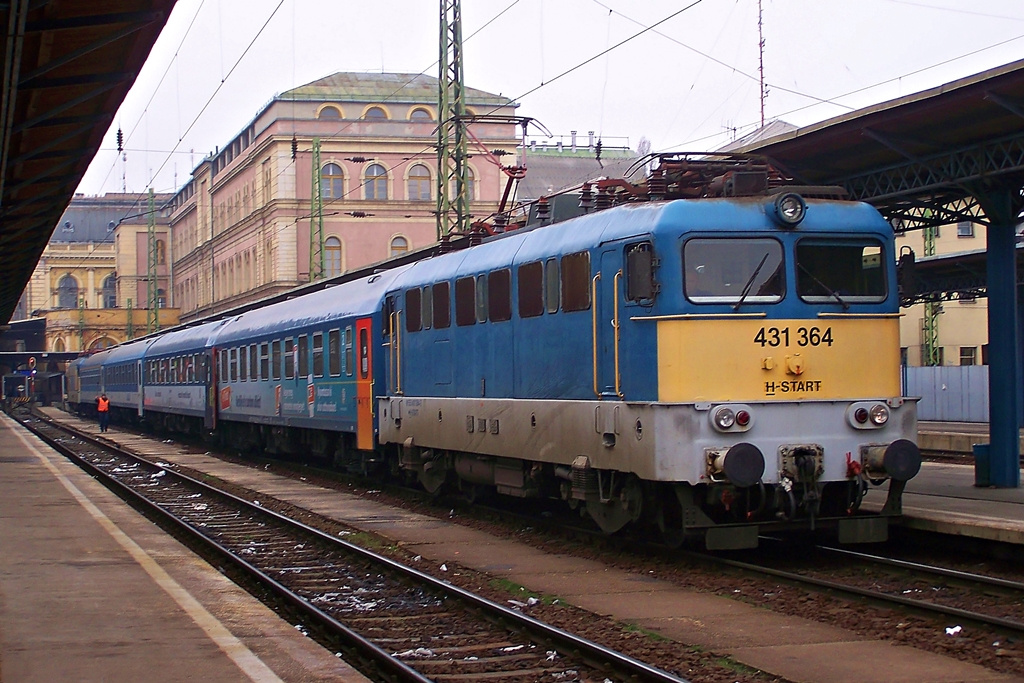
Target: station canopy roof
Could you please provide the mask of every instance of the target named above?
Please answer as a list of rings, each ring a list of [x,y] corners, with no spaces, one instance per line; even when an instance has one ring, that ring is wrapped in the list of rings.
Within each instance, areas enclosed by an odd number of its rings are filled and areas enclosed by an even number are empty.
[[[0,82],[0,290],[0,324],[9,321],[21,293],[55,227],[94,156],[120,104],[137,77],[176,0],[69,0],[55,1],[15,0],[0,4],[0,20],[7,29],[1,64],[3,72]]]
[[[903,227],[910,228],[967,219],[986,222],[975,198],[979,190],[994,185],[1024,187],[1024,59],[933,88],[760,140],[733,150],[766,155],[801,183],[845,186],[851,198],[873,203],[888,219],[905,221]]]

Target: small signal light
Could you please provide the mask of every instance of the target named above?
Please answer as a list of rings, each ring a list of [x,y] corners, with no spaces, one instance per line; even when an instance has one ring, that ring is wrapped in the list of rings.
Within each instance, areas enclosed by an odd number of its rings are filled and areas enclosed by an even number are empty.
[[[750,422],[751,416],[749,412],[745,410],[739,410],[736,414],[736,424],[741,427],[746,427]]]
[[[854,419],[860,424],[865,424],[868,419],[868,412],[866,408],[861,407],[856,409],[854,413]]]

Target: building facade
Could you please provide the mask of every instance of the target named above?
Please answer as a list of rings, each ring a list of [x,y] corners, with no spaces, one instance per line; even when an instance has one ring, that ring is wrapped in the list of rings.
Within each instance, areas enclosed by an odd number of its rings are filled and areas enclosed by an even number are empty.
[[[900,327],[901,351],[904,364],[912,366],[937,365],[953,366],[987,364],[988,329],[987,324],[987,298],[962,297],[930,305],[918,304],[903,310]],[[987,249],[984,228],[969,221],[929,229],[908,231],[897,235],[897,254],[911,248],[918,259]]]
[[[13,319],[47,318],[46,351],[89,351],[107,347],[144,333],[146,329],[147,307],[148,275],[148,197],[141,194],[110,193],[99,197],[76,195],[62,216],[23,293]],[[168,219],[166,213],[157,217],[155,252],[163,255],[163,263],[158,259],[157,290],[165,292],[170,288]],[[162,327],[177,324],[177,312],[167,307],[166,294],[158,316]],[[156,207],[167,203],[172,195],[155,197]]]
[[[395,254],[428,246],[437,241],[435,210],[437,188],[436,132],[438,79],[420,74],[338,73],[276,96],[236,137],[197,166],[190,180],[169,202],[174,305],[180,308],[185,322],[287,290],[311,280],[311,236],[322,234],[323,271],[326,278],[384,260]],[[483,219],[497,208],[506,181],[497,161],[518,147],[517,127],[508,121],[478,122],[470,125],[471,213]],[[515,104],[505,98],[469,88],[465,89],[468,114],[513,115]],[[319,185],[322,210],[311,199]],[[319,260],[314,259],[313,272],[319,271]],[[312,252],[320,252],[315,239]]]

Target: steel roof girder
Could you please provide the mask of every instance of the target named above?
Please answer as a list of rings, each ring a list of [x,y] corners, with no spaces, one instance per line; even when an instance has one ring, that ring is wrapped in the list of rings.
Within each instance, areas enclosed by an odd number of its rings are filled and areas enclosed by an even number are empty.
[[[984,178],[1016,172],[1024,173],[1024,132],[988,143],[960,149],[926,158],[922,161],[893,165],[878,171],[842,179],[832,179],[830,183],[844,185],[852,198],[870,202],[913,191],[934,191],[941,188]]]

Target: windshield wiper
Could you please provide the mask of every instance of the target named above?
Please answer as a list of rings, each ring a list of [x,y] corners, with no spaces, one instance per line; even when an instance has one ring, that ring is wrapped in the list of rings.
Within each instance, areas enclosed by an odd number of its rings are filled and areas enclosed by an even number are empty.
[[[738,311],[741,306],[744,302],[756,278],[760,272],[769,256],[770,252],[766,252],[761,260],[748,279],[742,291],[739,299],[733,306],[733,311]]]
[[[824,290],[839,303],[842,305],[844,311],[850,309],[850,304],[841,298],[837,291],[834,290],[820,280],[803,265],[798,263],[798,268],[806,274],[820,287]]]

